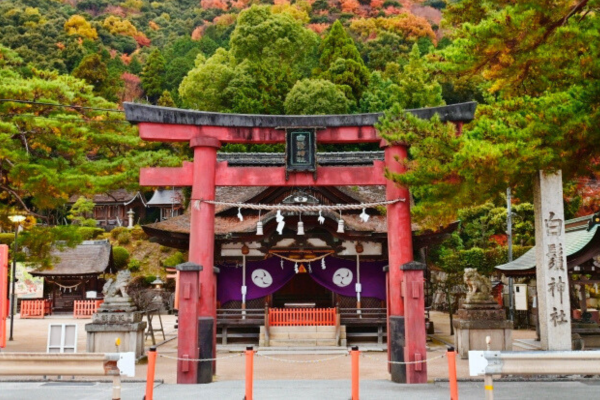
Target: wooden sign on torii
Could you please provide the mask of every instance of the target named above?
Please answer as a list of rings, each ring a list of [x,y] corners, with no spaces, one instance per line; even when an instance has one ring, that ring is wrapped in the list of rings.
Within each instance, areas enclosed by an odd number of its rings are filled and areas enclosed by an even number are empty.
[[[409,191],[384,178],[384,169],[397,173],[405,172],[403,165],[397,161],[407,158],[407,147],[400,144],[388,144],[382,141],[374,126],[382,114],[306,116],[282,116],[227,114],[186,110],[129,103],[124,103],[127,121],[138,124],[141,138],[148,141],[175,142],[189,142],[194,151],[194,162],[184,162],[180,168],[142,168],[139,182],[143,186],[192,186],[192,198],[189,261],[203,267],[199,270],[190,264],[183,268],[189,270],[181,276],[177,383],[210,383],[217,363],[188,361],[187,360],[214,358],[216,354],[216,277],[214,269],[214,205],[202,201],[215,201],[215,186],[353,186],[386,185],[386,200],[409,199]],[[413,262],[410,201],[387,204],[389,266],[387,306],[388,314],[388,354],[390,361],[403,362],[426,360],[426,337],[424,315],[423,264]],[[217,149],[224,143],[265,144],[286,143],[286,129],[316,127],[316,141],[325,144],[381,143],[385,150],[385,161],[375,161],[372,166],[339,167],[333,166],[318,167],[316,171],[287,172],[285,167],[229,167],[226,162],[217,162]],[[421,118],[430,118],[437,113],[443,121],[455,123],[459,134],[463,123],[473,120],[476,104],[472,102],[453,105],[408,111]],[[390,363],[392,381],[402,383],[427,383],[427,364],[421,363],[405,365]],[[182,277],[199,276],[199,280]]]

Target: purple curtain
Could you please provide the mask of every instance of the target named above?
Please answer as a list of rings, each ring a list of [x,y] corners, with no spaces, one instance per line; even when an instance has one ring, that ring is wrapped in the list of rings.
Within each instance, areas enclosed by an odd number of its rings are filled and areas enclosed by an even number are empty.
[[[246,267],[246,284],[248,289],[246,299],[250,300],[266,296],[275,292],[285,285],[295,274],[293,264],[285,260],[283,270],[281,267],[281,260],[275,256],[265,260],[253,262],[247,262]],[[217,299],[223,304],[232,300],[242,300],[241,290],[242,282],[242,267],[240,263],[239,267],[223,265],[219,266],[220,272],[217,278]]]
[[[246,284],[248,288],[246,299],[251,300],[272,294],[281,288],[295,276],[294,262],[283,261],[283,269],[281,265],[282,260],[277,257],[272,257],[265,260],[246,263]],[[326,269],[322,269],[320,261],[311,263],[309,274],[317,283],[338,294],[351,297],[356,295],[355,287],[356,281],[356,262],[352,260],[345,260],[332,257],[325,258]],[[388,265],[386,261],[366,262],[361,261],[360,274],[362,288],[361,297],[373,297],[384,301],[386,295],[384,266]],[[241,300],[242,272],[242,266],[219,265],[220,271],[217,280],[217,299],[223,304],[232,300]],[[308,263],[304,265],[308,269]]]
[[[355,288],[357,273],[355,260],[347,260],[331,257],[325,258],[326,269],[322,269],[321,262],[313,263],[311,276],[317,283],[338,294],[351,297],[356,295]],[[384,301],[386,297],[385,278],[385,273],[382,268],[387,265],[387,261],[367,262],[360,261],[360,280],[362,288],[361,297],[373,297]]]

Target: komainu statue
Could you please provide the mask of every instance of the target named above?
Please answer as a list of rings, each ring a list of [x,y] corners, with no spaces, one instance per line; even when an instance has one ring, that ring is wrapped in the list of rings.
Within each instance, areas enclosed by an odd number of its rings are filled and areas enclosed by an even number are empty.
[[[466,268],[464,271],[464,281],[468,287],[468,292],[466,298],[466,303],[486,303],[494,301],[491,291],[492,287],[489,278],[482,276],[475,268]]]
[[[131,279],[131,275],[130,271],[126,270],[122,270],[117,273],[116,280],[110,279],[104,284],[102,292],[104,295],[105,302],[111,302],[111,300],[129,300],[130,296],[128,295],[126,290],[129,283]]]

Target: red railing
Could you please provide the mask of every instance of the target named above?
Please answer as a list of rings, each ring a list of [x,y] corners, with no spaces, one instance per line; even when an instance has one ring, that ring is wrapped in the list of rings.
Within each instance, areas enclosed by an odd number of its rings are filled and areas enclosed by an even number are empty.
[[[74,305],[73,318],[80,319],[91,318],[93,314],[97,311],[98,307],[103,303],[103,300],[82,300],[80,301],[74,301]]]
[[[270,326],[321,326],[325,325],[332,326],[336,326],[336,308],[286,308],[284,309],[270,308],[268,321]]]
[[[21,303],[20,317],[25,319],[30,318],[44,318],[45,315],[51,315],[51,304],[50,300],[22,300]]]

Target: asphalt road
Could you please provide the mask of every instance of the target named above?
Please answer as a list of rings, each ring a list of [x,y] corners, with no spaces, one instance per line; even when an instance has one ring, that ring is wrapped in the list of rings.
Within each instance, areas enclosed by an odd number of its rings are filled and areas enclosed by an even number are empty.
[[[112,383],[81,382],[0,382],[0,399],[29,400],[33,399],[48,400],[110,400],[112,392]],[[600,380],[588,380],[586,381],[539,382],[494,382],[494,400],[528,399],[565,400],[577,398],[600,399]],[[259,400],[346,400],[350,399],[350,381],[346,380],[303,380],[291,381],[269,380],[255,382],[254,399]],[[382,380],[369,380],[360,382],[360,399],[365,400],[395,399],[410,400],[449,400],[448,383],[435,383],[423,385],[401,385]],[[187,385],[157,384],[155,388],[154,399],[159,400],[200,399],[205,400],[244,399],[244,381],[214,382],[208,385]],[[484,398],[483,382],[460,382],[459,387],[459,399],[464,400],[480,400]],[[140,400],[144,397],[145,384],[124,382],[122,389],[122,400]]]

